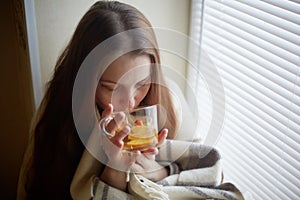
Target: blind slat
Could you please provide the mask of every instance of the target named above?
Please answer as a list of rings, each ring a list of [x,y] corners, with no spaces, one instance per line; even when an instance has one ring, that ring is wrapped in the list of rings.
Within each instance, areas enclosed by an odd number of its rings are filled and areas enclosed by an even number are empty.
[[[263,1],[255,2],[252,0],[244,0],[246,1],[241,1],[238,3],[242,3],[255,8],[262,11],[262,13],[268,13],[277,17],[278,17],[279,20],[284,19],[287,21],[292,22],[298,25],[300,25],[300,21],[299,17],[300,13],[300,4],[294,3],[290,1],[279,1],[277,0],[277,4],[273,1],[274,2],[268,1]],[[285,26],[284,24],[280,24],[280,20],[278,26]],[[295,30],[298,31],[300,30]]]
[[[280,199],[292,199],[296,197],[296,192],[290,190],[289,187],[291,185],[287,185],[287,187],[283,186],[275,192],[271,189],[274,188],[274,183],[278,183],[279,182],[278,177],[273,175],[274,174],[265,175],[269,172],[265,172],[265,171],[260,164],[264,162],[262,160],[261,162],[248,154],[246,155],[253,160],[250,162],[254,162],[256,163],[250,166],[247,162],[237,163],[236,164],[233,160],[230,164],[230,165],[234,166],[235,173],[233,174],[240,173],[244,180],[250,180],[247,185],[243,182],[239,181],[238,184],[244,184],[248,191],[250,186],[258,186],[258,190],[268,194],[268,198],[264,198],[269,200],[271,196],[273,200],[275,196],[276,197]],[[243,154],[237,151],[242,147],[241,145],[231,148],[231,151],[236,151],[236,156],[242,156]],[[235,145],[239,143],[235,141],[234,141],[230,144]],[[261,194],[259,197],[262,198]],[[271,190],[271,193],[268,192]],[[246,176],[245,178],[245,174],[247,174]],[[269,190],[266,189],[267,187]],[[282,185],[281,182],[280,185]]]
[[[257,9],[252,8],[247,5],[242,3],[242,1],[234,1],[224,1],[224,4],[220,4],[219,2],[215,1],[207,1],[206,6],[214,8],[220,10],[224,13],[231,15],[233,15],[238,19],[240,19],[261,29],[278,36],[278,37],[283,38],[291,42],[299,45],[300,41],[296,39],[300,32],[299,27],[297,23],[296,24],[270,14],[270,13],[263,12]],[[299,20],[299,15],[296,14],[295,17],[291,17]],[[254,3],[257,4],[258,1]]]
[[[291,164],[292,167],[289,169],[293,172],[297,172],[297,168],[295,167],[300,167],[299,164],[299,146],[294,149],[287,145],[286,143],[286,139],[281,140],[271,134],[272,133],[276,134],[276,131],[270,132],[266,130],[263,128],[265,123],[267,123],[262,120],[257,119],[253,113],[249,112],[250,111],[244,108],[246,107],[236,106],[235,106],[248,115],[247,117],[243,116],[243,113],[237,112],[239,111],[233,108],[232,108],[231,112],[233,112],[244,120],[244,121],[249,123],[248,127],[255,131],[252,132],[256,138],[260,138],[256,141],[259,145],[263,144],[263,148],[267,147],[273,153],[268,155],[271,157],[278,156],[278,158],[285,160],[286,162]],[[256,119],[253,120],[253,118],[256,118]],[[231,107],[234,105],[230,105]],[[248,137],[252,137],[252,134],[251,136]],[[259,143],[262,142],[262,144]],[[284,156],[284,158],[281,157]],[[227,114],[230,115],[232,114]]]
[[[227,92],[230,90],[234,92],[238,92],[238,94],[243,94],[240,96],[236,96],[236,104],[239,105],[250,107],[256,110],[253,110],[253,114],[258,118],[257,121],[263,120],[268,122],[273,129],[269,129],[270,132],[277,132],[276,137],[281,138],[284,142],[289,138],[289,145],[295,149],[300,150],[299,144],[300,142],[299,127],[296,122],[294,122],[295,127],[293,129],[289,128],[292,126],[290,119],[283,116],[281,117],[275,115],[279,115],[276,110],[272,109],[272,108],[267,102],[269,101],[261,101],[250,95],[245,92],[243,87],[235,87],[235,82],[230,82],[225,82],[227,89],[226,91],[228,96],[234,94],[234,93]],[[264,128],[268,130],[268,126]],[[298,117],[295,121],[299,119]]]
[[[299,15],[300,13],[300,5],[298,1],[298,3],[296,2],[291,1],[293,0],[284,1],[272,0],[268,0],[267,3],[275,6],[290,12],[293,12]]]
[[[300,89],[300,87],[295,84],[295,79],[296,81],[298,76],[296,74],[284,73],[284,71],[271,63],[251,52],[249,52],[243,48],[232,43],[227,41],[221,40],[216,41],[217,38],[214,33],[210,33],[210,36],[206,38],[206,42],[203,42],[203,46],[207,49],[216,49],[215,53],[219,56],[223,55],[229,59],[234,60],[242,65],[246,65],[248,69],[254,73],[256,73],[259,77],[264,76],[265,81],[267,79],[277,85],[277,87],[271,89],[279,94],[285,98],[290,98],[296,91]],[[295,104],[300,105],[300,101],[296,101]],[[219,46],[210,46],[217,43]],[[243,56],[247,54],[247,57]],[[271,68],[274,67],[274,69]]]
[[[209,42],[205,46],[208,52],[212,54],[216,64],[221,68],[225,69],[236,75],[237,79],[241,79],[248,87],[256,88],[254,89],[262,94],[257,97],[258,99],[262,96],[267,96],[267,98],[271,99],[275,102],[279,104],[283,107],[288,109],[288,112],[291,111],[295,113],[294,117],[298,117],[300,113],[300,108],[297,104],[297,101],[300,104],[294,97],[295,86],[291,85],[290,92],[286,90],[282,89],[275,83],[265,78],[269,76],[273,76],[265,72],[264,77],[262,72],[257,74],[259,67],[251,66],[251,63],[249,64],[239,60],[244,58],[242,57],[236,57],[235,54],[227,53],[223,53],[222,49],[218,50],[215,49],[209,45],[214,43],[214,40],[206,41]],[[296,107],[291,107],[294,103],[298,109],[293,109]],[[248,68],[242,67],[245,65],[249,66]],[[252,68],[256,71],[251,71]]]
[[[248,175],[247,178],[256,177],[253,184],[258,184],[263,185],[271,189],[274,183],[276,183],[281,186],[278,188],[277,195],[279,192],[285,196],[281,196],[281,199],[287,199],[288,197],[295,198],[297,193],[298,189],[295,185],[293,185],[282,176],[279,173],[275,174],[271,173],[274,171],[276,172],[280,170],[275,168],[270,168],[270,165],[267,165],[264,159],[268,157],[258,158],[256,154],[261,152],[259,151],[248,151],[245,149],[253,148],[257,148],[254,146],[249,146],[249,143],[245,142],[246,143],[241,143],[241,141],[236,141],[235,137],[231,137],[227,145],[230,145],[231,152],[236,152],[229,156],[234,157],[238,156],[242,158],[246,156],[249,158],[249,162],[243,162],[239,163],[240,167],[235,167],[238,171],[244,172],[244,174]],[[231,134],[235,136],[236,131],[232,131]],[[263,191],[266,191],[265,187]],[[292,188],[294,190],[289,190]],[[248,164],[251,163],[251,166]]]
[[[254,137],[259,135],[255,134],[255,130],[251,129],[246,123],[241,121],[237,116],[230,115],[230,119],[234,121],[228,122],[227,127],[230,133],[230,137],[237,138],[232,140],[237,141],[236,139],[245,147],[239,150],[244,151],[245,155],[252,154],[254,159],[248,160],[247,164],[252,161],[250,160],[255,161],[256,158],[260,160],[260,166],[264,166],[270,174],[273,171],[280,171],[280,173],[275,176],[285,182],[289,180],[293,186],[293,188],[300,183],[299,175],[295,176],[294,175],[297,169],[287,162],[281,159],[283,155],[277,156],[279,155],[273,155],[273,153],[268,147],[253,145],[257,142],[263,143],[263,141],[256,137]],[[238,137],[242,130],[246,129],[248,134],[243,134],[243,138]],[[229,134],[228,132],[227,137],[224,134],[224,139],[229,139]],[[232,151],[231,157],[236,152]],[[253,149],[250,152],[249,149]],[[229,143],[231,140],[228,140]],[[297,166],[299,167],[299,163]]]
[[[262,188],[260,184],[262,184],[253,176],[252,176],[246,179],[244,179],[244,173],[240,170],[235,170],[240,167],[239,164],[236,164],[234,159],[229,158],[225,157],[223,163],[223,171],[225,175],[224,178],[224,182],[230,182],[230,180],[234,184],[239,187],[247,188],[247,190],[246,191],[242,191],[246,200],[248,199],[252,200],[253,199],[260,199],[258,198],[266,199],[271,198],[260,188]],[[230,173],[230,174],[230,178],[228,181],[226,174]],[[250,193],[250,191],[256,191],[256,193]],[[230,172],[235,171],[235,173],[231,173]],[[242,180],[243,178],[243,182],[240,181],[238,180]],[[223,144],[219,145],[223,147]],[[275,193],[271,194],[274,195],[274,194]]]
[[[264,121],[260,121],[263,120],[269,123],[269,128],[265,125],[264,124],[264,128],[276,134],[276,135],[272,137],[276,137],[283,141],[289,141],[289,143],[288,144],[296,150],[299,150],[299,146],[300,136],[297,132],[292,131],[292,130],[287,128],[285,123],[281,123],[281,121],[286,121],[287,124],[288,120],[288,119],[283,120],[282,118],[272,116],[276,115],[276,111],[272,110],[272,108],[268,107],[268,105],[260,102],[253,97],[249,95],[238,96],[238,95],[235,97],[237,106],[248,106],[245,108],[250,109],[252,109],[253,115],[254,120],[262,123]],[[233,92],[239,92],[239,94],[243,92],[243,88],[237,88],[231,85],[234,83],[226,82],[226,86],[228,87],[227,93],[229,95],[234,95],[234,93]],[[228,90],[232,91],[232,93],[229,93]]]
[[[244,35],[249,37],[245,39],[257,44],[259,46],[268,50],[272,52],[278,56],[284,56],[283,58],[293,63],[297,63],[297,56],[299,55],[300,47],[299,48],[300,42],[297,35],[292,35],[297,42],[293,41],[289,41],[292,37],[283,38],[277,35],[278,31],[283,32],[282,34],[290,34],[285,30],[278,30],[274,26],[271,33],[267,30],[265,30],[260,27],[254,26],[252,22],[247,21],[243,21],[243,14],[241,13],[230,12],[231,15],[222,13],[218,10],[211,9],[207,9],[208,14],[206,20],[214,20],[216,28],[226,29],[232,31],[243,39]],[[278,51],[283,51],[283,50],[291,52],[294,55],[288,55],[288,53],[276,53],[275,49]],[[262,24],[261,26],[263,27],[267,26]],[[256,21],[256,18],[251,20]],[[260,44],[261,40],[264,43]],[[257,38],[260,41],[256,41]],[[271,46],[273,48],[268,48]],[[300,29],[300,26],[297,27]],[[276,34],[272,33],[275,32]]]

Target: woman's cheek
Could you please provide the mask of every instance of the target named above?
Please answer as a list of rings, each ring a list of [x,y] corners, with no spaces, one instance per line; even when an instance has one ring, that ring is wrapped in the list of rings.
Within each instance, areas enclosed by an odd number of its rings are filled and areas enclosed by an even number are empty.
[[[111,95],[108,93],[99,92],[98,94],[97,92],[96,99],[96,104],[99,106],[103,109],[110,103],[111,103]]]
[[[151,86],[148,86],[144,88],[139,91],[137,96],[139,97],[136,99],[139,103],[146,97],[146,96],[149,91],[150,87]]]

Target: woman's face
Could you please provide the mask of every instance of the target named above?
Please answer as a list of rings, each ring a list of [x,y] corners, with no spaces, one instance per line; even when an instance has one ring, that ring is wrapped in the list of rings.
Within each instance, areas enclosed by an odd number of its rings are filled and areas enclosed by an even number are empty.
[[[150,88],[151,82],[151,61],[149,55],[141,55],[127,54],[122,56],[113,62],[106,70],[102,76],[98,84],[96,92],[96,102],[98,106],[103,109],[108,103],[112,103],[114,107],[114,111],[120,111],[131,110],[137,107],[147,94]]]

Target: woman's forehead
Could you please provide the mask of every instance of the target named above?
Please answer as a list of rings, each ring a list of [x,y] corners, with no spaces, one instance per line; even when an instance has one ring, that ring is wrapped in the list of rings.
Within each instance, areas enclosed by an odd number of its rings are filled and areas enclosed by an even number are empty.
[[[101,76],[101,81],[117,82],[132,81],[139,81],[144,79],[150,76],[150,71],[151,63],[150,56],[143,54],[141,55],[127,54],[120,57],[110,64],[109,66],[105,71],[102,77]]]

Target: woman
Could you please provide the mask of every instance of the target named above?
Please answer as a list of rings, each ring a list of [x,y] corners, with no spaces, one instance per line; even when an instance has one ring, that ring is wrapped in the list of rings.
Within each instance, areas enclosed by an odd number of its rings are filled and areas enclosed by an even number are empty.
[[[73,119],[72,110],[72,93],[75,79],[82,63],[91,51],[99,44],[112,36],[125,31],[138,28],[147,28],[147,31],[142,31],[127,40],[126,44],[138,44],[139,48],[134,51],[122,56],[109,66],[108,70],[113,69],[115,74],[119,69],[121,75],[132,66],[147,65],[150,71],[146,71],[144,79],[137,79],[131,84],[137,87],[128,86],[131,90],[133,96],[119,103],[112,102],[112,91],[115,90],[115,85],[109,82],[117,83],[112,79],[111,72],[107,71],[103,74],[96,91],[95,100],[99,113],[102,117],[109,116],[113,110],[113,104],[119,109],[132,108],[144,105],[161,104],[167,111],[167,121],[160,134],[159,140],[162,144],[166,136],[171,139],[175,136],[176,125],[176,119],[169,92],[163,85],[163,80],[159,64],[160,60],[157,43],[150,23],[138,10],[128,5],[117,2],[107,1],[99,1],[94,4],[82,18],[77,27],[71,40],[57,61],[53,78],[48,84],[48,88],[41,105],[36,116],[35,124],[32,130],[32,135],[21,172],[18,191],[18,199],[71,199],[70,188],[73,177],[81,159],[90,159],[92,169],[98,173],[101,179],[108,184],[121,190],[126,190],[124,179],[125,174],[121,176],[122,184],[118,185],[119,181],[112,182],[112,176],[119,177],[118,173],[104,166],[84,153],[85,147],[78,136]],[[116,145],[122,145],[122,140],[126,134],[125,129],[122,136],[110,140]],[[166,176],[166,169],[161,175],[160,179]],[[153,148],[151,153],[156,154],[158,149]],[[71,188],[73,195],[77,195],[76,190]],[[154,80],[148,81],[149,76]],[[129,66],[123,66],[126,62]]]
[[[99,1],[92,6],[80,21],[70,42],[58,60],[52,80],[48,83],[48,88],[34,121],[29,144],[24,160],[20,175],[18,191],[18,199],[90,199],[91,197],[109,199],[126,199],[131,198],[130,193],[147,199],[156,195],[156,199],[190,199],[194,198],[203,199],[243,199],[241,193],[230,183],[222,184],[222,173],[219,154],[215,149],[196,143],[172,140],[176,137],[178,123],[170,96],[170,92],[165,85],[160,66],[160,58],[157,44],[154,33],[148,20],[136,9],[126,4],[110,1]],[[115,111],[129,110],[141,106],[153,105],[158,104],[164,108],[167,120],[161,125],[158,141],[158,145],[143,152],[136,151],[128,155],[122,153],[123,140],[129,132],[129,128],[125,127],[112,137],[103,136],[98,126],[98,120],[109,116]],[[78,80],[90,55],[94,55],[97,62],[91,62],[91,67],[98,72],[83,79],[89,83],[89,77],[93,82],[96,74],[97,78],[94,95],[86,91],[91,90],[87,86],[84,90],[80,90],[79,96],[92,100],[88,105],[76,104],[73,94],[78,88]],[[98,119],[94,119],[96,123],[96,130],[88,125],[83,138],[77,123],[86,118],[77,118],[77,110],[85,112],[89,106],[97,109]],[[106,125],[106,130],[111,133],[115,132],[118,122],[123,120],[123,114],[117,116]],[[136,173],[128,184],[125,171],[129,169]],[[109,51],[98,52],[98,46],[108,47]],[[190,131],[180,129],[180,135],[186,135]],[[114,58],[106,65],[101,66],[107,58]],[[98,155],[105,157],[105,162],[100,162]],[[79,81],[79,86],[87,84]],[[163,186],[156,185],[151,180]],[[163,116],[161,111],[158,116]]]

